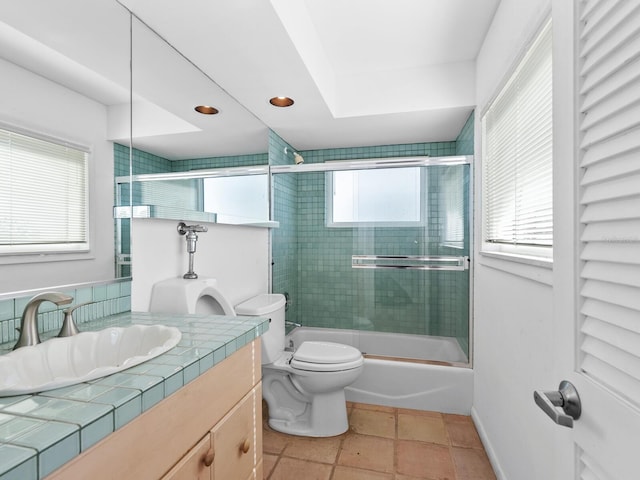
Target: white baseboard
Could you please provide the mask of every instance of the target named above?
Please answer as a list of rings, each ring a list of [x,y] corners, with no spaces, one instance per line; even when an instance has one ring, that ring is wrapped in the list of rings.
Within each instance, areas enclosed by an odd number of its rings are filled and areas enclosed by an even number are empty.
[[[487,455],[495,473],[497,480],[508,480],[501,467],[490,440],[487,435],[483,425],[474,407],[472,405],[471,412],[471,416],[479,435]]]

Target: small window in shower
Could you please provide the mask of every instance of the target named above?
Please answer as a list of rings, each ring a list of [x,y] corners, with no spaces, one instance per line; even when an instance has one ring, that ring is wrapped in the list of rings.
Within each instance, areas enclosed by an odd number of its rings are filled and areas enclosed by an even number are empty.
[[[422,224],[421,193],[421,169],[417,167],[406,167],[365,170],[356,170],[327,172],[327,227],[344,227],[369,225],[376,226],[413,226]]]

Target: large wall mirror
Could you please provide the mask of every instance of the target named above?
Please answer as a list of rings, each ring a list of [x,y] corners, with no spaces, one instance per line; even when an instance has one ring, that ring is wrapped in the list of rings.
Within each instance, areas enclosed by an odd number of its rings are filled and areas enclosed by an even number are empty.
[[[129,33],[130,29],[129,12],[114,0],[96,0],[89,2],[82,0],[22,0],[18,2],[3,2],[0,24],[0,81],[3,93],[0,120],[6,129],[50,140],[54,143],[75,145],[88,152],[87,193],[89,200],[88,252],[2,255],[0,260],[3,273],[0,283],[0,294],[60,285],[110,280],[114,278],[113,219],[114,142],[129,144],[128,125],[120,121],[121,114],[129,110]],[[42,189],[32,196],[46,202]],[[45,214],[36,204],[30,213]],[[20,225],[21,218],[16,218],[14,223]]]
[[[218,223],[269,226],[268,127],[216,84],[213,78],[205,74],[156,30],[133,13],[131,29],[131,58],[132,80],[131,177],[127,174],[116,179],[121,192],[121,205],[131,202],[133,208],[117,216],[149,217],[191,221],[206,221]],[[127,244],[129,232],[126,220],[120,223],[118,254],[125,268],[119,268],[122,275],[131,274],[126,267],[131,260]],[[128,183],[131,179],[130,201],[127,201]]]
[[[7,5],[0,20],[0,59],[3,69],[1,81],[5,94],[0,119],[3,124],[87,147],[90,151],[89,194],[91,199],[90,228],[91,252],[45,262],[36,258],[0,259],[6,280],[0,287],[0,293],[56,285],[108,280],[115,276],[130,276],[130,224],[127,219],[113,219],[113,204],[127,206],[144,193],[146,204],[163,207],[162,202],[173,202],[174,210],[155,208],[153,216],[179,216],[189,220],[181,210],[196,211],[213,201],[234,206],[239,202],[227,198],[215,200],[217,194],[206,194],[208,183],[220,183],[213,191],[265,191],[254,183],[264,173],[256,168],[268,165],[268,128],[199,69],[163,38],[162,29],[147,25],[125,1],[99,0],[88,2],[81,0],[24,0]],[[114,177],[127,177],[132,172],[136,175],[166,175],[139,188],[129,189],[126,181],[117,184],[125,188],[114,203]],[[244,214],[216,205],[215,221],[229,223],[246,223]],[[220,112],[215,115],[200,114],[195,109],[197,105],[213,106]],[[252,177],[247,187],[234,184],[236,177]],[[259,221],[268,208],[252,203]],[[206,170],[216,170],[209,176],[228,180],[204,180]],[[114,255],[114,228],[118,246]],[[177,195],[185,192],[187,201]]]

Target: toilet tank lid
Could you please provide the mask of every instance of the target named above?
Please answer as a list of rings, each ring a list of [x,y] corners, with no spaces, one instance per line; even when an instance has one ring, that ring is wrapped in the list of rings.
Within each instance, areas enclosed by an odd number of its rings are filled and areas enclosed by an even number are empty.
[[[332,342],[318,341],[304,341],[295,352],[293,358],[299,362],[304,362],[326,364],[337,364],[351,362],[362,358],[362,354],[359,350],[352,346]]]
[[[285,297],[281,294],[262,294],[249,299],[239,304],[235,308],[236,315],[260,316],[272,313],[285,305]]]

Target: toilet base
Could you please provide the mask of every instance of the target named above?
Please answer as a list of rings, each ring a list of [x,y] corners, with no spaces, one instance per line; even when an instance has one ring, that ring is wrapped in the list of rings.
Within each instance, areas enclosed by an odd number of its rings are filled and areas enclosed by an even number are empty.
[[[295,414],[282,408],[275,412],[270,411],[270,416],[268,424],[272,429],[287,434],[311,437],[327,437],[336,436],[346,432],[349,427],[344,389],[324,394],[315,394],[312,402],[307,404],[303,414]]]
[[[273,429],[283,433],[301,436],[316,437],[328,437],[340,435],[349,429],[344,386],[353,382],[351,376],[356,376],[360,372],[339,372],[335,375],[331,374],[334,379],[343,380],[336,383],[332,383],[328,390],[323,392],[309,392],[300,385],[301,378],[297,375],[290,375],[289,368],[267,368],[263,366],[262,389],[264,399],[268,406],[269,426]]]

